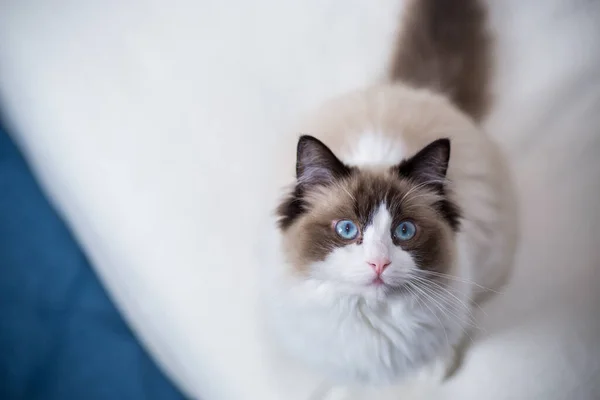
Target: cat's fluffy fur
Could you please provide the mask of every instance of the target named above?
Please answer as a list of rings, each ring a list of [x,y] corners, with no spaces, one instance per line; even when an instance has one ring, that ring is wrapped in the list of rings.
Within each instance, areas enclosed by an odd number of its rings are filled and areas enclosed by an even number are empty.
[[[315,371],[333,380],[379,384],[397,382],[432,364],[451,365],[454,361],[454,351],[471,325],[473,302],[484,288],[495,288],[506,278],[514,251],[516,218],[511,181],[499,149],[477,126],[488,100],[483,79],[485,73],[477,70],[486,59],[477,47],[487,45],[481,25],[482,12],[476,0],[449,1],[425,0],[412,4],[392,72],[393,83],[379,85],[339,97],[322,106],[299,128],[307,135],[298,140],[296,177],[277,211],[278,231],[273,248],[279,255],[278,261],[266,269],[264,294],[269,327],[284,351]],[[335,231],[335,222],[346,219],[354,221],[359,229],[358,237],[344,241]],[[392,234],[400,221],[413,221],[418,229],[415,237],[402,243]],[[380,274],[368,265],[374,260],[385,260],[386,269]],[[427,49],[420,62],[407,49]],[[467,35],[472,39],[462,44],[455,39]],[[384,284],[370,284],[378,277]]]

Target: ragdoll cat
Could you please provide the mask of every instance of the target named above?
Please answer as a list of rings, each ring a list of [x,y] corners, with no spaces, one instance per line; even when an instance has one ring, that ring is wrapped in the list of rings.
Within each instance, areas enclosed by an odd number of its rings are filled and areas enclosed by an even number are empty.
[[[489,105],[490,45],[485,29],[484,8],[477,0],[413,0],[407,7],[389,82],[345,95],[326,103],[306,123],[297,143],[296,175],[289,191],[277,208],[277,245],[273,250],[281,253],[281,263],[267,268],[265,294],[268,324],[279,346],[294,359],[330,381],[375,384],[397,383],[431,365],[452,366],[456,350],[472,324],[472,309],[483,288],[497,288],[508,274],[514,251],[516,223],[512,186],[501,153],[478,125]]]

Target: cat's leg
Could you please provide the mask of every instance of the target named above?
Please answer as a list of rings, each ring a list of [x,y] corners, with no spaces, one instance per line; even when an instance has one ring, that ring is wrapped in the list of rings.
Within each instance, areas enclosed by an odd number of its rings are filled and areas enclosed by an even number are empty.
[[[459,368],[462,357],[462,352],[460,348],[456,348],[449,351],[421,369],[412,377],[398,384],[378,388],[374,387],[335,387],[330,389],[325,396],[319,398],[319,400],[391,400],[420,399],[427,398],[435,392],[437,387],[442,384]]]
[[[441,355],[431,363],[423,367],[417,374],[415,380],[420,383],[433,384],[441,384],[452,377],[460,369],[467,346],[466,341],[462,340],[457,346],[451,348],[443,355]]]

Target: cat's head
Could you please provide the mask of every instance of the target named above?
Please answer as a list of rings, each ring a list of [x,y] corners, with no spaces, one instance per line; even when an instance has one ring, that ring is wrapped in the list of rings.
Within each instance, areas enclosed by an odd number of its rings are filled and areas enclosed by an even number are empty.
[[[352,294],[381,293],[395,293],[401,290],[409,279],[421,279],[429,277],[421,274],[429,271],[432,275],[445,272],[453,263],[455,234],[460,226],[460,209],[449,197],[446,176],[450,155],[450,140],[439,139],[426,146],[415,155],[389,168],[369,169],[345,165],[324,143],[311,136],[301,136],[297,147],[296,182],[290,194],[278,207],[279,227],[283,235],[284,251],[293,269],[292,273],[326,282],[344,292]]]

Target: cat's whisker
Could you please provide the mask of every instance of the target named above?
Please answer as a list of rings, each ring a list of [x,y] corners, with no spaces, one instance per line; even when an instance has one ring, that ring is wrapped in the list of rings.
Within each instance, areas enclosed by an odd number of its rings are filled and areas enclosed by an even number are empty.
[[[402,204],[406,198],[407,199],[409,195],[416,191],[435,183],[441,184],[445,184],[447,180],[433,179],[421,183],[414,186],[409,189],[403,196],[399,201]]]
[[[473,281],[472,281],[452,275],[442,273],[434,271],[422,269],[418,268],[419,269],[413,269],[409,271],[409,276],[413,276],[421,274],[426,274],[459,282],[470,285],[478,286],[483,289],[492,290],[484,287],[480,285]],[[417,255],[413,255],[414,259],[417,264],[421,264],[424,262],[422,258]],[[468,299],[472,301],[471,297]]]
[[[425,306],[424,302],[425,301],[421,299],[418,293],[417,294],[414,288],[411,288],[411,285],[406,285],[405,287],[406,289],[418,305]]]
[[[456,281],[467,284],[475,286],[483,290],[492,292],[496,294],[504,294],[504,292],[493,289],[479,284],[473,281],[447,274],[435,271],[425,270],[416,270],[417,273],[427,274]]]
[[[433,282],[430,281],[421,277],[415,276],[411,276],[410,280],[428,286],[430,286],[438,290],[441,289],[439,288],[441,287],[432,285]],[[465,309],[469,309],[469,308],[464,302],[460,301],[459,300],[459,305],[465,308]],[[444,296],[447,292],[443,292]]]
[[[429,286],[424,283],[419,283],[423,288],[428,290],[432,295],[435,295],[435,298],[442,302],[448,310],[449,313],[460,320],[466,319],[466,323],[476,329],[481,329],[476,323],[476,321],[469,308],[465,308],[463,309],[458,307],[457,305],[450,301],[450,299],[444,296],[444,294],[436,290],[436,288]]]
[[[465,298],[465,300],[467,300],[469,304],[474,304],[478,307],[481,308],[477,304],[475,300],[475,297],[468,295],[464,292],[458,288],[454,287],[446,287],[443,289],[447,290],[452,293]],[[409,273],[409,277],[418,277],[427,279],[431,279],[431,277],[429,276],[419,276],[417,272],[416,276],[415,274],[416,273],[413,272]],[[471,282],[461,282],[466,284],[467,285],[471,284]],[[420,272],[424,272],[422,271],[417,271]]]
[[[445,326],[439,318],[439,317],[436,312],[431,309],[425,300],[424,298],[423,300],[423,304],[432,314],[437,320],[442,328],[443,328],[444,333],[448,347],[451,347],[448,335]],[[417,291],[424,295],[426,298],[429,297],[425,292],[416,286],[412,285],[413,288]],[[410,282],[408,286],[411,286]]]
[[[417,205],[416,200],[422,198],[428,198],[431,200],[436,200],[440,197],[439,196],[434,194],[428,193],[415,193],[406,198],[407,203],[410,199],[411,203],[408,204],[409,208],[410,206],[414,207]],[[407,204],[402,207],[407,207]]]
[[[343,185],[341,186],[344,191],[350,198],[355,203],[357,202],[356,197],[350,192],[346,186]]]
[[[432,296],[431,293],[426,290],[426,288],[420,288],[414,284],[413,287],[421,292],[425,296],[425,300],[429,300],[444,316],[449,317],[456,318],[460,320],[454,313],[450,312],[444,308],[444,303],[441,303]],[[463,325],[459,323],[458,325],[459,327],[471,341],[473,344],[474,342],[473,338],[469,334],[467,330]],[[434,314],[439,321],[439,318],[434,312]],[[428,307],[431,310],[432,309]]]
[[[475,301],[471,298],[472,297],[466,296],[469,302],[474,305],[486,316],[488,316],[487,312]],[[431,283],[432,283],[441,289],[447,292],[459,301],[458,297],[453,294],[449,289],[444,287],[437,283],[432,281]],[[461,301],[462,304],[466,307],[468,306]],[[461,294],[460,291],[459,294]]]
[[[424,282],[430,285],[433,285],[440,290],[444,291],[443,292],[447,293],[451,296],[457,301],[464,307],[467,309],[471,309],[470,308],[464,301],[459,298],[449,290],[436,282],[427,279],[416,275],[412,275],[413,278],[419,281]],[[458,293],[461,294],[462,296],[462,293]]]
[[[438,195],[430,193],[419,193],[414,195],[413,195],[406,199],[407,203],[410,199],[410,203],[402,206],[403,212],[407,212],[411,210],[416,209],[420,206],[415,201],[420,198],[424,198],[430,200],[425,204],[432,204],[441,199]]]
[[[419,274],[431,275],[433,276],[447,279],[470,285],[476,286],[484,290],[490,291],[494,291],[494,289],[488,288],[477,283],[471,280],[440,272],[436,271],[419,269],[412,272],[418,275]],[[496,291],[496,293],[502,293],[497,291]]]
[[[447,316],[453,317],[459,321],[463,321],[460,317],[450,310],[446,308],[449,304],[446,299],[442,298],[441,302],[438,296],[437,301],[431,294],[436,292],[430,287],[426,286],[421,288],[424,293],[428,294],[428,297],[432,302],[441,312]],[[474,340],[468,332],[468,329],[465,328],[462,323],[459,322],[458,324],[460,328],[466,335],[470,339],[473,344]],[[467,321],[467,326],[478,330],[485,331],[473,322]],[[413,287],[417,287],[416,285]],[[427,288],[429,291],[428,293]]]
[[[410,188],[403,196],[399,201],[402,204],[406,198],[408,198],[409,195],[418,190],[427,186],[427,182],[423,182]]]
[[[438,299],[444,302],[451,309],[447,311],[452,312],[452,315],[460,319],[460,317],[454,313],[459,313],[464,315],[467,320],[468,325],[479,330],[483,330],[476,323],[476,319],[472,313],[471,308],[462,301],[448,291],[441,287],[430,286],[433,282],[428,281],[424,280],[416,280],[421,284],[431,291],[432,293],[436,294]],[[449,294],[458,301],[460,305],[464,306],[464,314],[455,304],[445,297],[444,291]]]

